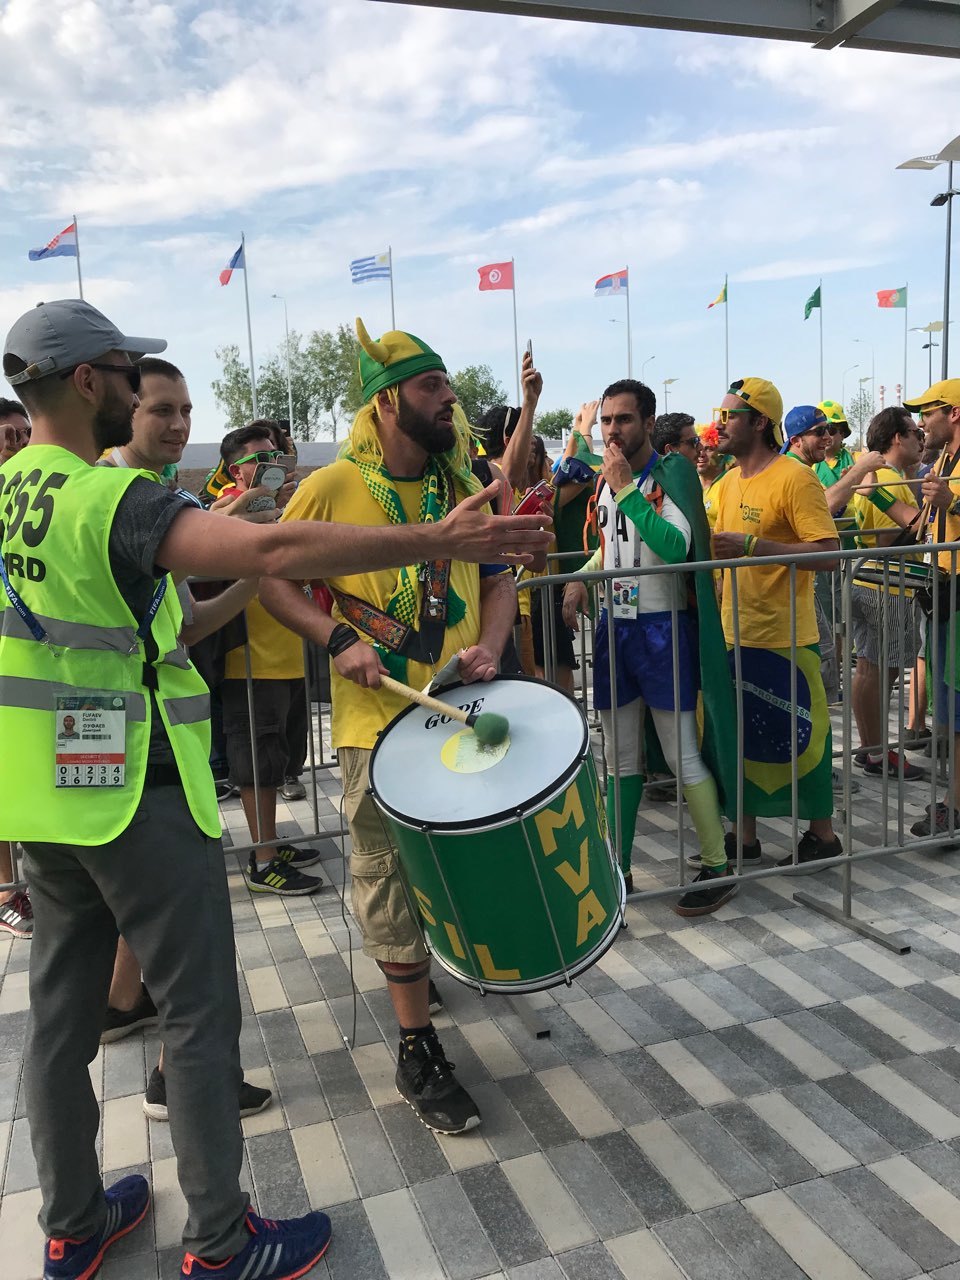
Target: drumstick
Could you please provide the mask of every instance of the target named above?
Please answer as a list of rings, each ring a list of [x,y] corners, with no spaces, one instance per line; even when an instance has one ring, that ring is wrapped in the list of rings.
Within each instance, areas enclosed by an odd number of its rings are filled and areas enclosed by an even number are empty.
[[[509,731],[509,722],[505,717],[493,712],[470,713],[402,683],[381,673],[380,680],[382,686],[408,699],[412,702],[463,723],[473,730],[481,746],[495,746],[505,742]]]

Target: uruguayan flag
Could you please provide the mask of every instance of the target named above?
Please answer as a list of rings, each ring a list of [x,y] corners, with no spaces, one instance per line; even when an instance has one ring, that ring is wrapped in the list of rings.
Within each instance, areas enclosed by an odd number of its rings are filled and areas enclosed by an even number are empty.
[[[374,255],[353,260],[350,264],[352,283],[357,284],[372,280],[391,279],[391,271],[390,254],[386,252]]]

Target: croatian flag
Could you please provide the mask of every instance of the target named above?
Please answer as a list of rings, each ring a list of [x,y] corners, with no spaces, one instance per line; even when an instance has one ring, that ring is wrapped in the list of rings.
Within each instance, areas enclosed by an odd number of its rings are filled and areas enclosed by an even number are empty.
[[[226,268],[221,271],[219,275],[219,281],[222,286],[229,284],[234,270],[241,270],[245,269],[244,251],[244,246],[242,242],[235,252]]]
[[[615,293],[624,293],[628,291],[628,268],[602,277],[595,282],[595,296],[608,296]]]
[[[29,261],[37,261],[48,258],[63,256],[78,256],[76,223],[75,221],[59,233],[42,249],[31,249],[28,253]]]

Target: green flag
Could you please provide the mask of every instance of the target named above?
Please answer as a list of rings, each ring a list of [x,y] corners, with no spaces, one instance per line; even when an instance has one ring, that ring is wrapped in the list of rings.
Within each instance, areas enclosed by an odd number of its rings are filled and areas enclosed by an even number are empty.
[[[804,311],[804,320],[809,319],[812,310],[816,308],[821,308],[821,286],[818,286],[805,304]]]

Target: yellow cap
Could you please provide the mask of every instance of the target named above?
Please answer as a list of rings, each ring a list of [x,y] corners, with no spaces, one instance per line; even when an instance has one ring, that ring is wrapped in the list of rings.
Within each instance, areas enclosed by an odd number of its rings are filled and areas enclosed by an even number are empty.
[[[843,406],[838,402],[830,400],[825,400],[816,405],[824,415],[828,423],[845,427],[842,437],[847,438],[851,433]]]
[[[768,418],[773,426],[778,445],[783,443],[783,434],[781,428],[783,413],[783,403],[781,394],[774,384],[767,380],[755,377],[748,377],[731,383],[728,393],[738,396],[751,407]]]
[[[952,407],[960,407],[960,378],[941,380],[932,385],[923,395],[904,402],[904,407],[911,411],[915,411],[936,404],[946,404]]]

